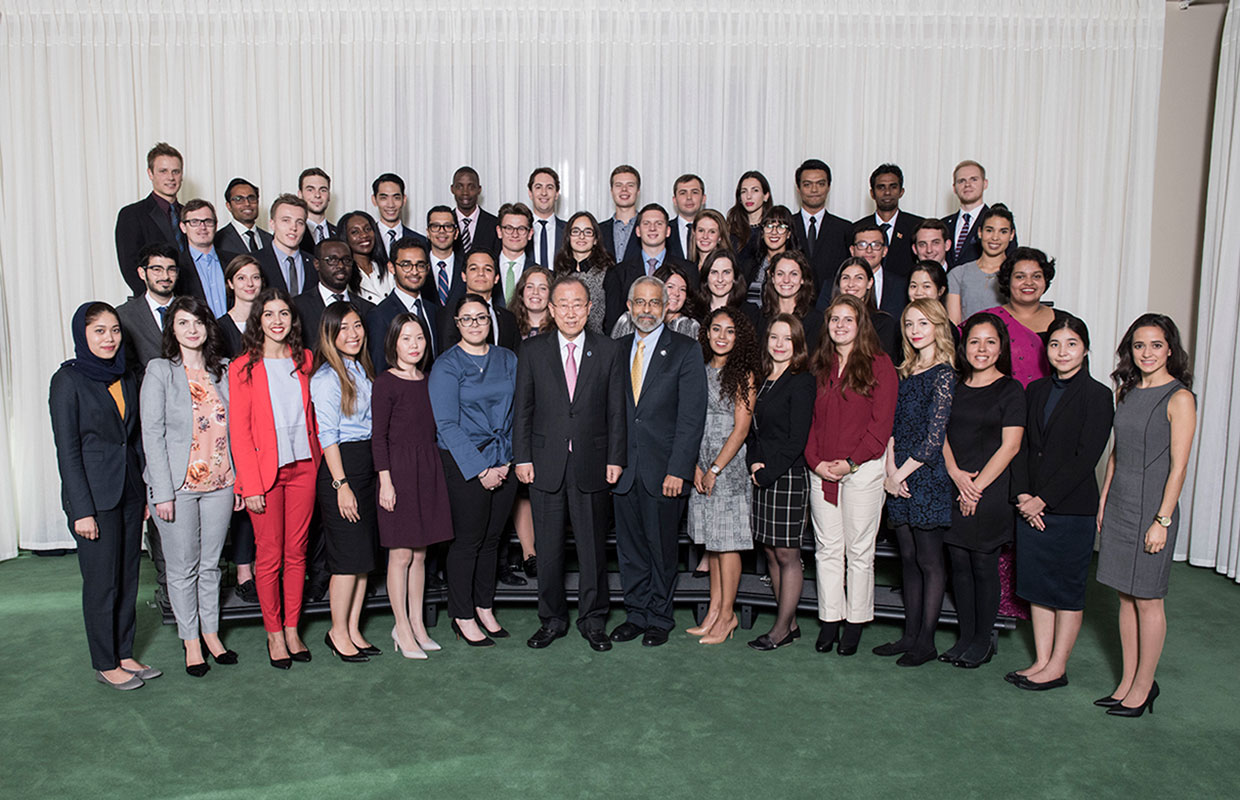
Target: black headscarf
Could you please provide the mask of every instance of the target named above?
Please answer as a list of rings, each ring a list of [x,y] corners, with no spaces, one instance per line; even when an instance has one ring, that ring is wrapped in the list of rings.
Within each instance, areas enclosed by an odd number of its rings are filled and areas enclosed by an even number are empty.
[[[126,370],[126,361],[123,347],[119,347],[115,356],[109,359],[100,358],[90,351],[86,338],[86,320],[87,310],[98,303],[92,301],[82,304],[74,314],[71,324],[75,350],[75,358],[64,362],[64,366],[70,366],[78,370],[88,378],[109,384],[122,377]],[[106,308],[115,315],[115,311],[105,303]]]

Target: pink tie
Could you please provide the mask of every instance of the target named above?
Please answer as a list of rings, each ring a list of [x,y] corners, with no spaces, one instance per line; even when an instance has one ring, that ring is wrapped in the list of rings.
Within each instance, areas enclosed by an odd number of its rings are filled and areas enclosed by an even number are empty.
[[[565,368],[566,372],[567,386],[570,402],[574,396],[578,373],[577,365],[574,354],[576,343],[566,343],[568,350],[567,360]]]

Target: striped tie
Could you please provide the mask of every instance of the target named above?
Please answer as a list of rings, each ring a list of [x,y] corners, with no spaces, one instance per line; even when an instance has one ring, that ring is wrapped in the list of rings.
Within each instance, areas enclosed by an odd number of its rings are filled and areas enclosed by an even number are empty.
[[[971,215],[967,212],[963,214],[963,222],[955,247],[955,255],[958,260],[968,235],[970,226]]]
[[[437,277],[437,289],[441,305],[446,305],[448,295],[450,286],[445,262],[441,260],[437,262],[438,279]]]

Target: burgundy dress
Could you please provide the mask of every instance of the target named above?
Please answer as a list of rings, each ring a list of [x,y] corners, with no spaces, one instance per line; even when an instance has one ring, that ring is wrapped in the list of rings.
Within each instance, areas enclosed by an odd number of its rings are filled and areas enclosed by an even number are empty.
[[[453,539],[453,530],[445,479],[436,439],[436,430],[426,380],[406,380],[387,371],[375,377],[372,395],[372,451],[376,471],[389,470],[396,495],[395,511],[390,512],[378,507],[379,542],[386,548],[418,548]]]

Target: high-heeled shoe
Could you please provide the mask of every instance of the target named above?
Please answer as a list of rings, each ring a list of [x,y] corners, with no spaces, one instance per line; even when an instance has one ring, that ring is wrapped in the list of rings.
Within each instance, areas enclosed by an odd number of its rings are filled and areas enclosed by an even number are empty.
[[[728,639],[732,639],[740,621],[733,615],[731,623],[727,628],[725,633],[718,635],[706,635],[699,639],[699,644],[710,645],[721,644]]]
[[[703,636],[713,627],[713,623],[707,625],[708,617],[700,624],[685,629],[685,632],[691,635],[698,636]]]
[[[826,622],[820,623],[820,631],[815,644],[815,650],[820,653],[830,653],[838,639],[840,623],[836,622]]]
[[[440,645],[428,636],[425,640],[418,638],[417,633],[413,632],[414,640],[418,647],[425,652],[435,652],[443,649]],[[394,626],[391,635],[393,639],[397,639],[396,627]]]
[[[1160,689],[1158,683],[1154,681],[1145,700],[1140,706],[1134,707],[1130,707],[1126,706],[1121,703],[1115,706],[1108,708],[1106,713],[1113,716],[1130,717],[1138,717],[1142,716],[1147,707],[1152,715],[1154,710],[1153,706],[1155,699],[1160,695]]]
[[[234,665],[238,663],[238,657],[237,653],[226,648],[224,652],[218,655],[211,653],[211,656],[217,664],[228,665]],[[205,640],[200,640],[204,651],[210,653],[210,648],[206,645]]]
[[[210,669],[210,664],[204,659],[203,661],[195,664],[187,664],[185,668],[187,674],[193,677],[199,678],[204,676]],[[183,651],[188,652],[183,642]]]
[[[451,627],[455,634],[458,640],[463,639],[469,646],[476,647],[490,647],[495,645],[495,642],[490,638],[486,636],[479,640],[473,640],[469,638],[462,631],[458,622],[454,618],[451,623]]]
[[[475,616],[475,620],[480,628],[489,636],[496,639],[509,638],[511,634],[501,626],[496,630],[492,630],[486,627],[486,626],[479,617]]]
[[[1093,705],[1104,708],[1111,708],[1121,705],[1123,699],[1108,695],[1093,701]]]
[[[842,630],[837,648],[838,655],[843,656],[851,656],[857,653],[863,629],[863,624],[859,623],[845,622]]]
[[[268,640],[267,645],[267,649],[269,657],[269,661],[271,666],[278,669],[287,670],[291,668],[292,660],[291,656],[278,659],[273,657],[271,653],[270,643]]]
[[[368,662],[370,657],[360,651],[354,654],[348,655],[341,653],[334,644],[331,638],[330,629],[325,635],[324,641],[326,645],[332,653],[340,658],[343,662],[350,663]]]
[[[771,651],[790,644],[796,639],[791,630],[784,638],[777,642],[772,639],[769,634],[764,634],[747,643],[749,647],[759,651]]]
[[[427,654],[420,648],[415,645],[415,649],[408,651],[404,650],[398,638],[394,628],[392,638],[395,651],[407,659],[412,659],[423,660],[428,659]]]
[[[362,653],[368,656],[374,656],[381,655],[383,651],[378,647],[371,645],[361,646],[353,642],[354,646]]]

